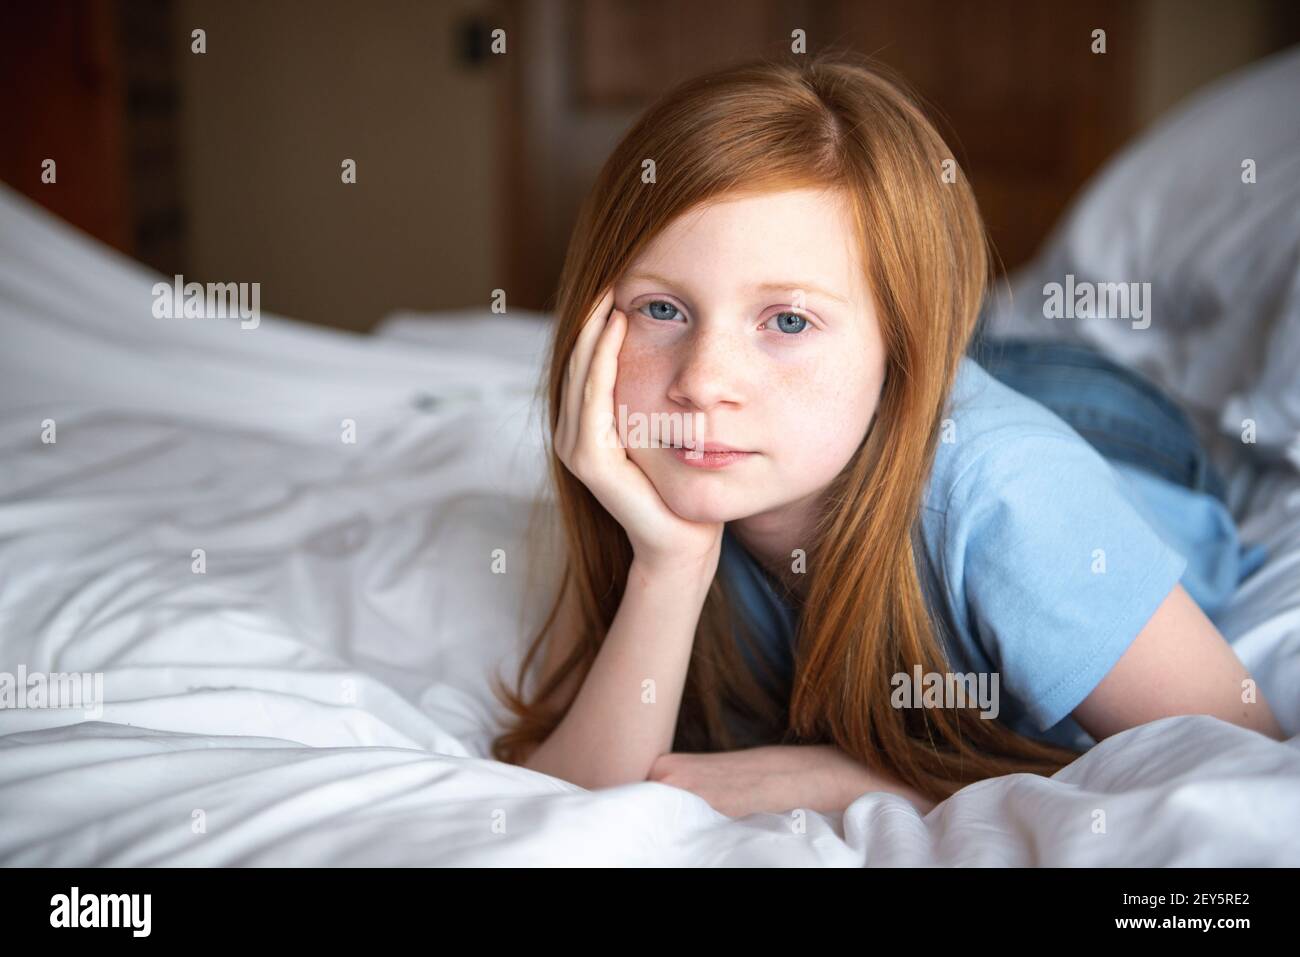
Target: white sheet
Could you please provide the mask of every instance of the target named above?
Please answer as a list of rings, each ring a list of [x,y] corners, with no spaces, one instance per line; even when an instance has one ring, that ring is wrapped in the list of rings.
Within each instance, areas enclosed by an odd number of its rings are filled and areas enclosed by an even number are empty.
[[[655,782],[594,792],[484,758],[498,713],[485,680],[495,666],[511,676],[522,642],[546,609],[526,599],[519,549],[524,521],[541,484],[540,432],[530,410],[545,320],[521,317],[517,340],[502,321],[427,324],[402,316],[376,338],[348,336],[265,315],[256,330],[231,322],[151,318],[150,275],[0,189],[0,671],[103,671],[106,703],[98,721],[71,710],[0,710],[0,862],[10,865],[555,864],[695,865],[1294,864],[1300,861],[1300,737],[1282,744],[1205,716],[1169,718],[1110,738],[1052,779],[1019,774],[971,785],[923,818],[894,795],[865,794],[842,815],[758,815],[732,822],[691,794]],[[1238,645],[1293,735],[1300,726],[1300,481],[1280,473],[1250,482],[1252,537],[1277,545],[1279,553],[1246,587],[1229,622]],[[490,574],[491,549],[507,549],[507,575]],[[503,359],[478,350],[504,337],[516,344]],[[357,445],[340,442],[341,419],[357,420]],[[57,420],[57,444],[38,442],[44,418]],[[207,574],[191,573],[192,549],[206,549]]]

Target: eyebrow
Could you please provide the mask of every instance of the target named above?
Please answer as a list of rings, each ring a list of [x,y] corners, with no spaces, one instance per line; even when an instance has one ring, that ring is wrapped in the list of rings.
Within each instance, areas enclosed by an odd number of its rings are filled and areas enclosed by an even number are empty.
[[[799,290],[818,295],[838,302],[846,306],[852,305],[848,300],[815,284],[804,282],[765,282],[754,284],[751,288],[756,291],[767,292],[775,291],[779,292]],[[675,281],[655,274],[639,273],[625,276],[625,281],[638,280],[645,280],[668,286],[679,285]]]

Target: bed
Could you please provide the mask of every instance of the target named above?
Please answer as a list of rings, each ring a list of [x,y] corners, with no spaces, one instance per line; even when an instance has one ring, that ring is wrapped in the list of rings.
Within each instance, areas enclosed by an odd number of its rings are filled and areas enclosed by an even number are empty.
[[[536,385],[548,339],[545,314],[394,314],[370,337],[341,333],[266,314],[254,330],[233,321],[153,318],[153,275],[0,186],[0,672],[103,674],[103,697],[97,708],[0,708],[0,863],[10,866],[527,865],[952,866],[1297,865],[1300,855],[1300,472],[1292,462],[1223,457],[1244,539],[1271,552],[1220,622],[1289,734],[1284,744],[1207,716],[1169,717],[1108,738],[1052,778],[1013,774],[968,786],[924,816],[894,794],[864,794],[841,815],[801,811],[727,819],[693,794],[651,781],[595,791],[489,759],[488,745],[504,714],[487,687],[494,670],[509,677],[545,609],[522,567],[523,531],[533,506],[548,508]],[[507,574],[494,574],[494,554],[507,556]]]

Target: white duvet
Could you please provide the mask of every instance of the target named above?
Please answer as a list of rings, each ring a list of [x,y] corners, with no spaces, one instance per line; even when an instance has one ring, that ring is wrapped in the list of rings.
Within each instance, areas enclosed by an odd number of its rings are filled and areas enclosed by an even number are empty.
[[[545,609],[525,591],[524,523],[542,484],[541,434],[531,402],[546,334],[542,318],[399,317],[374,338],[344,335],[265,315],[256,330],[223,320],[153,319],[150,275],[0,188],[0,672],[103,673],[102,714],[67,708],[0,709],[0,862],[9,865],[957,865],[1300,864],[1300,737],[1281,744],[1206,716],[1168,718],[1112,737],[1051,779],[1017,774],[969,786],[923,818],[900,797],[867,793],[839,816],[797,811],[729,820],[693,794],[653,782],[593,792],[484,757],[501,713],[486,685],[494,668],[511,677],[524,641]],[[1238,479],[1246,538],[1272,547],[1270,563],[1244,587],[1225,627],[1293,736],[1300,722],[1300,479],[1281,472]],[[492,574],[493,550],[505,550],[507,574]],[[356,443],[343,442],[344,419],[354,422]],[[51,419],[57,441],[40,441]]]

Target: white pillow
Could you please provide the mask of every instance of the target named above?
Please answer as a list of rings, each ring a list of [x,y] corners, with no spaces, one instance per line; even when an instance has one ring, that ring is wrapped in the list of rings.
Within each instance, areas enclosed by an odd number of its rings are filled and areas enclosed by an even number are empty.
[[[1011,276],[1011,300],[1003,289],[988,302],[990,334],[1061,338],[1087,342],[1154,379],[1203,422],[1216,423],[1222,437],[1241,443],[1244,419],[1255,422],[1256,452],[1267,458],[1286,456],[1300,469],[1300,109],[1300,47],[1294,47],[1226,77],[1192,96],[1114,158],[1089,182],[1033,261]],[[1081,291],[1083,284],[1149,283],[1145,317],[1095,314],[1090,318],[1047,318],[1045,307],[1051,283]]]

